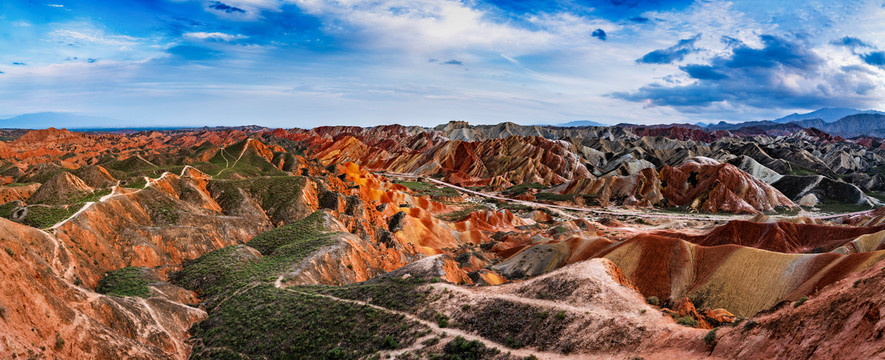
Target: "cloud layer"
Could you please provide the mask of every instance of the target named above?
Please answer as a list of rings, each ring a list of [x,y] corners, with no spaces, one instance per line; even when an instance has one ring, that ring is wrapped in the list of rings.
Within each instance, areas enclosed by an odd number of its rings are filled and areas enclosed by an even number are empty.
[[[43,111],[69,111],[118,118],[140,123],[235,124],[251,123],[306,127],[337,123],[361,125],[396,122],[431,126],[454,118],[480,124],[507,121],[534,123],[592,120],[611,123],[740,120],[755,120],[827,106],[885,109],[885,22],[885,8],[876,1],[812,4],[796,0],[766,3],[665,0],[594,1],[412,0],[221,0],[131,1],[124,7],[111,0],[60,3],[0,2],[0,35],[11,52],[0,53],[0,117]]]

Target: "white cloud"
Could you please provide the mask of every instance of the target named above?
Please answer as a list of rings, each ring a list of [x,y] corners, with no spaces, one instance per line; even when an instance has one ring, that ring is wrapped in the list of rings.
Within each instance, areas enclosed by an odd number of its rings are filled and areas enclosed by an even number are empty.
[[[196,39],[203,40],[214,40],[229,41],[246,38],[246,36],[238,34],[229,34],[218,32],[190,32],[183,35],[186,38]]]
[[[58,29],[49,33],[50,36],[66,42],[82,42],[125,47],[134,45],[139,42],[139,38],[123,35],[112,35],[106,34],[102,31],[97,29],[74,30],[68,29]]]
[[[296,4],[307,13],[328,19],[327,30],[334,33],[347,34],[355,30],[361,35],[360,39],[366,47],[377,49],[401,49],[416,52],[431,53],[439,51],[477,49],[523,53],[531,49],[542,47],[551,40],[550,34],[542,31],[532,31],[489,20],[483,11],[471,7],[460,1],[446,0],[393,0],[371,1],[367,0],[341,1],[295,0]]]
[[[47,4],[47,6],[57,8],[64,8],[64,5],[60,4]]]

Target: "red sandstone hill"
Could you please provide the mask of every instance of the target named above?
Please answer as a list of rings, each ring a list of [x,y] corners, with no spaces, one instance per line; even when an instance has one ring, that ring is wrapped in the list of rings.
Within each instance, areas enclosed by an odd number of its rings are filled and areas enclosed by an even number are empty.
[[[679,238],[700,245],[707,246],[726,245],[731,244],[779,252],[790,253],[815,251],[820,252],[830,251],[865,234],[870,234],[885,230],[885,225],[859,227],[833,226],[784,222],[755,222],[735,220],[718,227],[703,235],[690,235],[679,232],[661,231],[657,235]]]
[[[709,212],[728,212],[741,213],[761,211],[771,211],[779,207],[795,207],[794,203],[776,189],[730,164],[702,163],[698,161],[689,161],[678,167],[663,167],[660,172],[662,193],[669,203],[679,206],[688,205],[692,208]]]
[[[418,151],[389,152],[389,148],[375,148],[354,137],[347,135],[317,148],[314,156],[327,163],[355,162],[370,169],[427,175],[444,175],[446,180],[465,186],[486,185],[491,184],[506,188],[515,184],[536,182],[546,184],[556,184],[572,179],[591,177],[590,173],[580,161],[580,157],[569,150],[566,144],[537,137],[527,138],[514,136],[503,139],[495,139],[478,142],[450,141],[442,141],[429,148]],[[415,135],[422,140],[426,135]],[[425,145],[413,145],[423,149]]]
[[[563,194],[572,194],[585,196],[592,203],[597,203],[604,206],[611,204],[620,204],[646,206],[667,206],[684,207],[697,211],[712,212],[751,213],[763,211],[773,211],[777,208],[792,208],[796,205],[775,188],[730,164],[720,163],[711,159],[698,159],[694,158],[677,167],[664,166],[659,172],[650,168],[641,170],[632,175],[624,176],[612,175],[594,179],[579,179],[568,182],[553,189]]]

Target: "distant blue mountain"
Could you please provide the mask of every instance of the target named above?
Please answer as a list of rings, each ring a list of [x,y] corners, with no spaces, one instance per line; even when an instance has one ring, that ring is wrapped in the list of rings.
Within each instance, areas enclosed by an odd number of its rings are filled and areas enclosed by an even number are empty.
[[[850,115],[861,114],[885,114],[882,112],[874,110],[862,110],[846,108],[823,108],[812,112],[801,114],[796,113],[773,120],[774,122],[781,123],[786,123],[795,122],[812,119],[820,119],[827,123],[831,123]]]
[[[574,127],[591,126],[595,126],[606,127],[611,125],[601,123],[587,120],[580,120],[578,121],[573,121],[559,124],[555,124],[554,126],[561,127]]]
[[[74,129],[85,128],[107,127],[113,124],[121,124],[121,121],[114,118],[87,115],[68,112],[40,112],[20,115],[5,119],[0,119],[0,128],[42,129],[50,127]]]

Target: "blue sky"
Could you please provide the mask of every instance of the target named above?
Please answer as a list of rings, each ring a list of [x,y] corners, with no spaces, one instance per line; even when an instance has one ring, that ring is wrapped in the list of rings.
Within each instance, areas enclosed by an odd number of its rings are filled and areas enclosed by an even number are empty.
[[[255,124],[289,128],[339,124],[348,125],[403,124],[431,126],[451,120],[465,120],[475,124],[509,121],[526,124],[590,120],[608,123],[708,122],[769,119],[824,107],[850,107],[885,111],[885,1],[753,1],[611,0],[607,1],[295,0],[131,0],[7,0],[0,5],[0,118],[39,112],[69,112],[101,119],[80,126],[184,126]],[[5,122],[0,127],[28,126]]]

